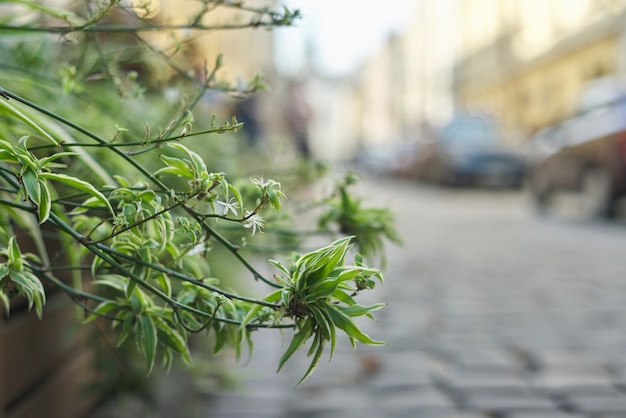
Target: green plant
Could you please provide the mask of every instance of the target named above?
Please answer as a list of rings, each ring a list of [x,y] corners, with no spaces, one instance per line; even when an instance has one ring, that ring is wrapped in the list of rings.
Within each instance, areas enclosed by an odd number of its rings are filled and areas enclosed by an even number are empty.
[[[383,252],[384,238],[401,245],[402,241],[394,226],[392,213],[384,208],[373,208],[364,206],[361,199],[356,198],[349,192],[348,187],[357,183],[358,179],[354,173],[348,173],[342,181],[337,182],[335,194],[327,200],[327,210],[319,217],[318,226],[321,230],[330,231],[334,227],[340,233],[354,236],[356,244],[363,255],[371,257]]]
[[[351,318],[370,315],[384,305],[362,306],[354,299],[360,291],[372,288],[383,277],[378,269],[367,267],[353,247],[367,255],[382,250],[381,235],[396,240],[388,210],[364,210],[340,181],[341,205],[322,198],[321,205],[332,204],[314,234],[350,233],[325,247],[292,257],[293,263],[270,261],[278,273],[269,279],[251,262],[255,242],[277,257],[291,255],[306,234],[275,214],[289,211],[280,181],[258,177],[244,180],[211,170],[195,141],[216,135],[234,133],[242,127],[235,117],[219,124],[216,117],[197,118],[206,111],[201,99],[209,91],[240,95],[255,92],[264,86],[257,76],[242,88],[217,79],[221,56],[211,68],[205,67],[202,80],[190,75],[189,50],[177,35],[177,29],[204,30],[287,25],[300,16],[297,11],[245,7],[241,2],[201,1],[195,14],[180,25],[148,22],[149,9],[130,9],[119,1],[87,1],[85,6],[59,10],[30,1],[9,1],[0,24],[0,35],[14,41],[0,48],[5,71],[0,80],[0,296],[8,314],[12,297],[24,297],[40,317],[45,313],[45,285],[60,288],[85,312],[85,323],[104,318],[111,321],[119,344],[133,339],[150,372],[160,358],[168,368],[177,356],[190,362],[189,338],[192,334],[211,333],[217,351],[228,345],[240,353],[245,346],[253,348],[251,333],[258,328],[293,329],[297,331],[280,361],[279,370],[296,350],[312,339],[309,354],[314,358],[302,381],[313,372],[328,342],[332,356],[338,331],[345,333],[352,343],[381,344],[363,333]],[[214,277],[209,255],[217,245],[222,248],[256,280],[264,282],[272,291],[262,298],[229,290],[223,279]],[[213,26],[203,23],[206,14],[220,8],[236,9],[253,17],[243,24]],[[176,85],[182,97],[174,106],[162,99],[162,81],[141,76],[167,69],[167,83]],[[177,49],[164,51],[140,35],[157,30],[169,32]],[[18,227],[36,243],[34,252],[20,250]],[[137,57],[111,53],[118,45],[142,52]],[[269,236],[282,237],[284,246],[279,250],[266,245]],[[45,243],[51,229],[59,245],[52,248]],[[58,272],[71,272],[73,281],[58,279]],[[42,71],[52,66],[59,69],[56,74]],[[339,225],[339,231],[329,231],[333,221]]]

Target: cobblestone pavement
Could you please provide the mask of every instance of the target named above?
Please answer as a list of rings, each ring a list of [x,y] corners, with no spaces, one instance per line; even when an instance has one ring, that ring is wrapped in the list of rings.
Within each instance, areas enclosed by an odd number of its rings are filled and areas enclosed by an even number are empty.
[[[208,400],[206,409],[196,411],[195,417],[225,418],[270,417],[328,418],[361,417],[475,418],[480,417],[527,418],[589,417],[598,418],[626,417],[626,331],[625,224],[584,221],[565,211],[546,218],[536,217],[523,192],[432,189],[407,181],[369,180],[364,185],[380,193],[380,203],[394,208],[405,243],[403,248],[389,246],[385,285],[365,298],[390,304],[376,314],[377,322],[367,321],[361,325],[373,338],[387,341],[386,347],[358,346],[355,352],[345,340],[330,363],[323,360],[315,374],[298,388],[293,388],[308,365],[304,352],[298,352],[278,375],[274,370],[285,347],[273,331],[256,335],[257,348],[252,362],[237,369],[243,381],[240,390],[222,393]]]
[[[361,324],[372,337],[388,342],[385,347],[341,346],[330,363],[322,362],[314,376],[295,390],[294,386],[308,364],[303,352],[279,374],[273,373],[283,348],[274,338],[257,338],[258,349],[252,363],[240,369],[248,375],[243,391],[223,394],[212,400],[210,410],[199,412],[198,416],[217,418],[254,417],[387,417],[458,418],[483,417],[529,418],[585,417],[602,418],[626,417],[626,282],[625,273],[626,229],[623,223],[603,223],[578,219],[564,207],[547,219],[535,216],[524,192],[431,189],[405,180],[380,179],[366,182],[382,196],[379,203],[394,207],[405,242],[404,248],[389,247],[385,285],[367,297],[390,304],[377,314],[377,321]]]

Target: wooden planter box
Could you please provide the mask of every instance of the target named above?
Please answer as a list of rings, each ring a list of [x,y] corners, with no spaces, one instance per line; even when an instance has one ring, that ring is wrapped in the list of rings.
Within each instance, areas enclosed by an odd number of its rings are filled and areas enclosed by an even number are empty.
[[[41,322],[34,313],[24,309],[16,309],[9,318],[1,318],[0,326],[0,418],[33,418],[37,417],[56,418],[78,418],[84,416],[98,398],[89,390],[96,377],[94,366],[94,351],[88,343],[93,334],[93,327],[80,325],[76,317],[76,307],[65,294],[59,292],[49,294]]]
[[[97,377],[94,359],[96,351],[92,342],[95,335],[95,327],[91,324],[86,326],[81,324],[78,309],[66,294],[53,287],[46,287],[46,300],[41,321],[33,311],[29,311],[25,300],[21,298],[12,299],[10,317],[4,316],[4,307],[0,302],[0,418],[82,418],[99,398],[92,389]],[[36,252],[35,248],[27,234],[17,231],[21,250]],[[59,250],[59,243],[49,233],[46,240],[46,246],[53,254]],[[69,282],[71,278],[62,274],[59,279]]]

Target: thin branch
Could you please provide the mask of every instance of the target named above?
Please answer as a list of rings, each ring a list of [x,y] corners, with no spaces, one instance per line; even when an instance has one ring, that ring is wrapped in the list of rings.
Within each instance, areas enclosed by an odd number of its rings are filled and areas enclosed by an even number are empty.
[[[101,243],[110,239],[122,233],[130,230],[148,222],[155,219],[160,216],[170,211],[179,206],[183,205],[190,199],[198,195],[191,195],[182,200],[176,202],[170,206],[164,208],[156,212],[150,216],[132,224],[114,231],[108,236],[97,241],[92,242],[94,243]],[[98,225],[85,237],[89,237],[100,225]]]
[[[183,318],[179,314],[178,310],[172,310],[175,316],[178,321],[183,327],[186,330],[191,333],[200,333],[205,329],[212,323],[216,316],[218,310],[223,304],[219,303],[213,310],[212,316],[207,320],[205,324],[200,327],[196,329],[189,327],[185,322]]]
[[[212,31],[225,30],[238,30],[248,28],[273,28],[279,26],[287,26],[292,23],[286,23],[278,24],[273,21],[249,21],[251,22],[237,24],[205,25],[198,24],[194,25],[185,24],[128,26],[118,25],[98,25],[82,27],[56,26],[24,26],[0,25],[0,31],[8,31],[38,33],[46,33],[64,35],[78,32],[93,33],[135,33],[155,31],[182,30]]]
[[[58,227],[67,233],[97,256],[123,275],[163,301],[173,309],[182,309],[195,314],[209,318],[213,315],[179,302],[143,280],[128,270],[111,256],[113,255],[130,260],[189,282],[222,295],[230,299],[235,299],[273,308],[274,310],[279,306],[266,302],[242,297],[238,295],[234,295],[183,274],[179,272],[132,257],[100,244],[92,244],[84,240],[82,236],[74,230],[55,214],[51,212],[50,220]],[[294,324],[255,324],[250,328],[293,328]],[[219,317],[214,320],[235,325],[241,325],[241,321]]]
[[[183,206],[183,208],[199,222],[202,224],[204,229],[230,252],[253,274],[254,278],[262,281],[272,287],[281,288],[279,285],[267,279],[238,252],[238,248],[232,244],[224,237],[202,219],[200,219],[192,213],[190,208]],[[0,96],[14,99],[76,130],[100,144],[109,144],[104,139],[75,123],[28,100],[0,87]],[[148,171],[142,166],[125,153],[112,146],[111,150],[153,183],[162,191],[168,191],[169,189],[166,185]]]
[[[218,287],[210,285],[199,279],[197,279],[166,267],[146,261],[131,255],[120,252],[110,247],[97,243],[93,243],[94,246],[100,250],[107,253],[144,266],[157,271],[161,272],[165,274],[190,283],[222,295],[230,299],[234,299],[264,306],[277,310],[281,307],[275,304],[255,299],[249,298],[228,292]],[[89,246],[93,244],[85,244]]]

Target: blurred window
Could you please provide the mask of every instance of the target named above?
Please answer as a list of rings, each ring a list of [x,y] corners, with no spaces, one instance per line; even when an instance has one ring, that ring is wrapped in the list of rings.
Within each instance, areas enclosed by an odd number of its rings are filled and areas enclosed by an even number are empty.
[[[626,87],[622,81],[614,77],[602,77],[589,82],[584,86],[577,106],[577,111],[580,113],[586,112],[598,107],[617,101],[621,97],[626,96]]]

